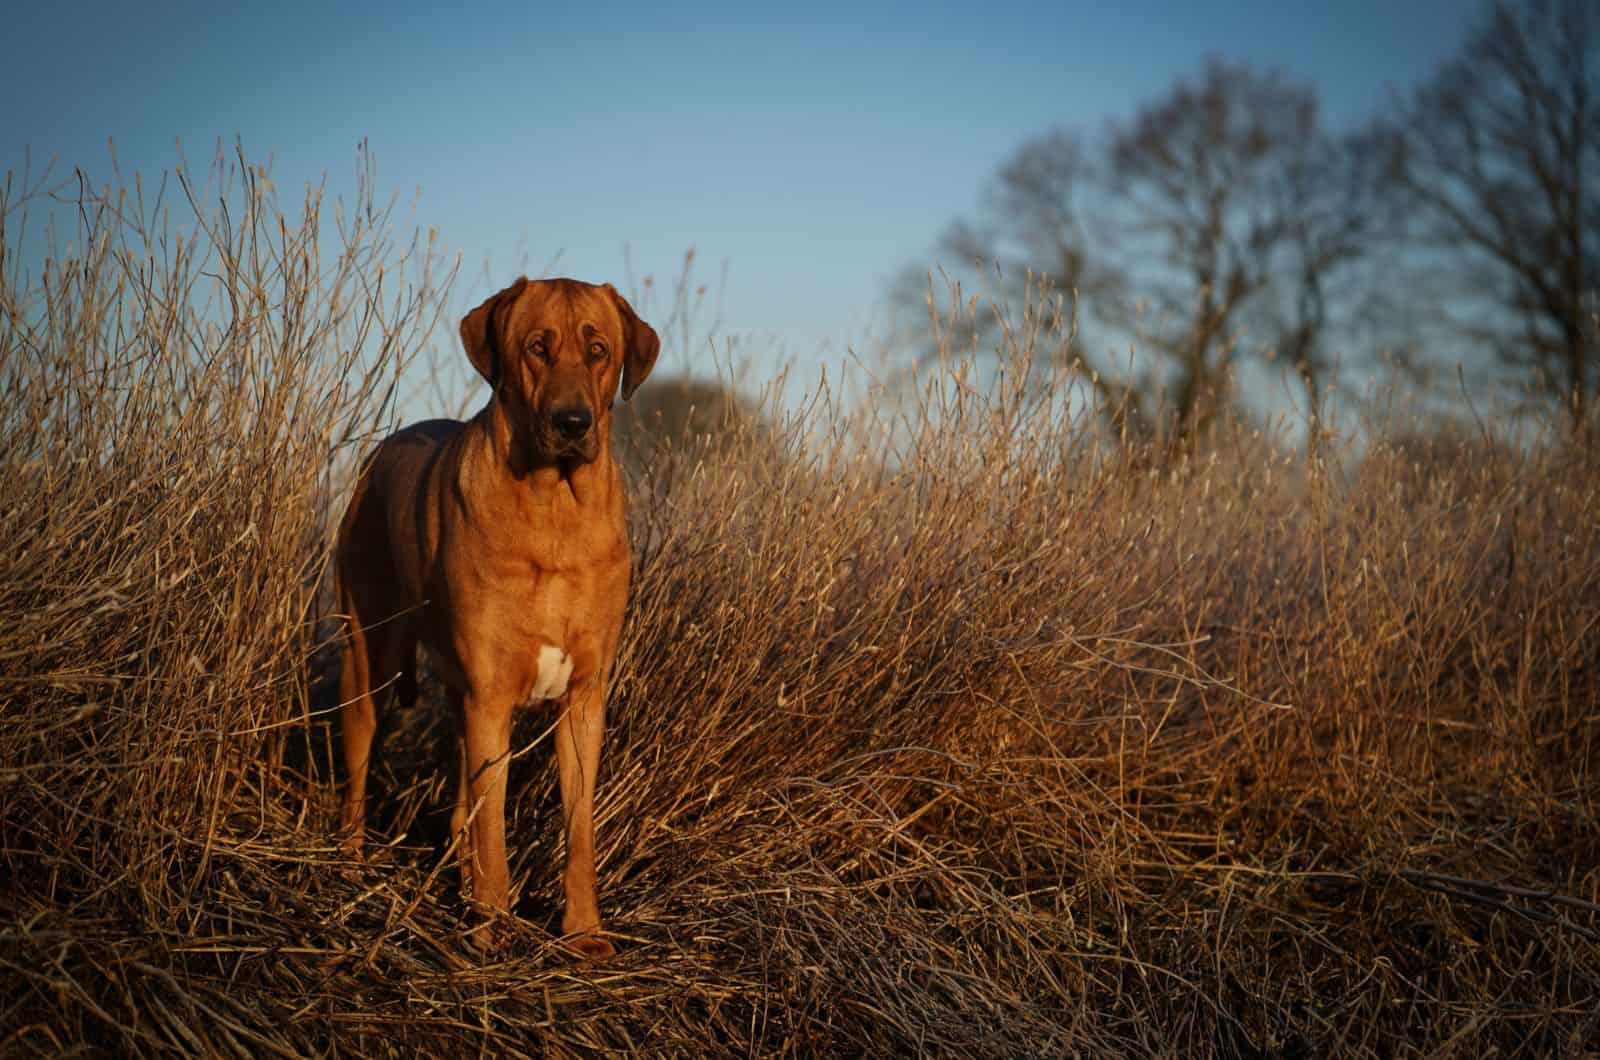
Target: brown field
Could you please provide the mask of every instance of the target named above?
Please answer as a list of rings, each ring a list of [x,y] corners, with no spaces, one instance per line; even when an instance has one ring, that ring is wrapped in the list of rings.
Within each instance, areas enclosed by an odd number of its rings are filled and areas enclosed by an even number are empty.
[[[1593,453],[1497,442],[1486,429],[1312,460],[1241,425],[1177,463],[1154,463],[1032,391],[950,367],[896,401],[813,402],[715,448],[682,444],[646,460],[633,509],[637,574],[601,775],[600,894],[621,954],[605,966],[575,966],[555,942],[560,831],[544,716],[519,725],[509,811],[522,919],[506,956],[485,963],[460,939],[464,910],[444,854],[451,780],[434,696],[389,726],[373,815],[383,840],[362,866],[336,856],[326,548],[352,461],[392,414],[395,382],[441,311],[426,245],[398,243],[383,211],[350,209],[339,231],[313,201],[284,220],[268,188],[247,181],[167,190],[181,225],[135,197],[86,200],[72,258],[23,280],[18,204],[4,203],[0,303],[0,866],[0,1053],[563,1054],[625,1048],[684,1054],[1586,1056],[1600,1043],[1600,474]],[[1013,333],[1008,379],[1052,339]]]

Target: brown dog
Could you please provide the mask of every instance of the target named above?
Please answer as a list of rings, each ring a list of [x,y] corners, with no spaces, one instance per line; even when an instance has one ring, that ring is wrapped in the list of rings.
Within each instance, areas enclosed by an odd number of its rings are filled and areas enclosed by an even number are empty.
[[[341,683],[343,755],[349,776],[343,811],[344,849],[358,852],[363,838],[365,782],[377,720],[377,696],[393,684],[403,702],[415,700],[415,645],[423,644],[451,697],[458,734],[460,777],[452,820],[465,890],[489,911],[507,911],[510,894],[503,817],[513,709],[556,701],[561,709],[555,735],[566,844],[564,930],[579,953],[598,958],[614,952],[602,936],[595,885],[593,804],[609,676],[618,646],[630,573],[622,477],[610,451],[610,408],[619,384],[626,400],[648,374],[660,349],[658,336],[611,286],[522,278],[469,313],[459,327],[467,355],[493,388],[489,404],[468,422],[437,420],[413,425],[384,440],[365,467],[341,526],[336,557],[340,605],[350,619]]]

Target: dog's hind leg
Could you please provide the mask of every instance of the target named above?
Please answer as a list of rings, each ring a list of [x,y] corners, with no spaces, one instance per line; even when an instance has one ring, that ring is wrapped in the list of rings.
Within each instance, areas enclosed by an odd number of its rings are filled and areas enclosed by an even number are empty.
[[[363,607],[350,592],[341,589],[341,604],[348,618],[340,681],[341,715],[341,747],[346,779],[341,818],[341,849],[347,854],[357,854],[363,846],[367,781],[379,723],[380,699],[387,700],[391,690],[404,707],[415,702],[417,691],[415,672],[415,642],[408,624],[402,619],[366,621],[372,607]]]
[[[340,681],[340,740],[346,780],[341,817],[341,850],[347,854],[358,853],[364,841],[366,782],[373,740],[377,727],[377,711],[372,692],[372,631],[363,628],[346,599],[342,605],[349,616],[343,651]]]
[[[451,837],[456,846],[455,853],[461,879],[462,894],[470,897],[473,893],[474,855],[470,824],[472,805],[470,787],[463,701],[460,694],[451,692],[451,715],[456,733],[457,757],[457,785],[455,801],[451,816]]]

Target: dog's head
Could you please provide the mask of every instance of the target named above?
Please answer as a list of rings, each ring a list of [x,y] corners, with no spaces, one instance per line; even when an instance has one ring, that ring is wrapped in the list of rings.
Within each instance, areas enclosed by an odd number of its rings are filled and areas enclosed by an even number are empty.
[[[488,380],[512,430],[513,458],[534,465],[587,463],[599,455],[617,387],[626,401],[649,373],[659,351],[659,336],[609,284],[598,286],[568,279],[528,280],[524,277],[485,301],[462,320],[460,330],[465,351],[478,371]]]

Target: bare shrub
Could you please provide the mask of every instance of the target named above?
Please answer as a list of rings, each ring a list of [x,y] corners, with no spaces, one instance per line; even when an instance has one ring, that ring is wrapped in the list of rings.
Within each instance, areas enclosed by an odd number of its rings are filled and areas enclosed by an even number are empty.
[[[668,377],[652,376],[649,389],[638,392],[630,402],[617,404],[613,421],[613,451],[635,481],[642,476],[648,466],[677,454],[693,459],[728,446],[751,435],[761,414],[755,403],[744,398],[729,384],[685,375]]]
[[[29,939],[71,940],[74,908],[128,918],[134,930],[191,932],[212,888],[218,842],[260,832],[292,737],[304,745],[305,661],[311,646],[313,591],[322,569],[330,486],[346,441],[376,428],[395,377],[434,322],[431,247],[396,243],[389,212],[373,201],[370,169],[363,170],[359,196],[326,225],[319,190],[286,213],[263,169],[220,155],[207,171],[179,170],[160,186],[93,188],[80,173],[65,198],[76,228],[54,234],[43,267],[19,253],[30,209],[61,217],[45,198],[9,188],[0,205],[5,267],[0,281],[0,533],[0,761],[4,761],[3,829],[10,912]],[[16,972],[37,989],[59,983],[36,953]]]

